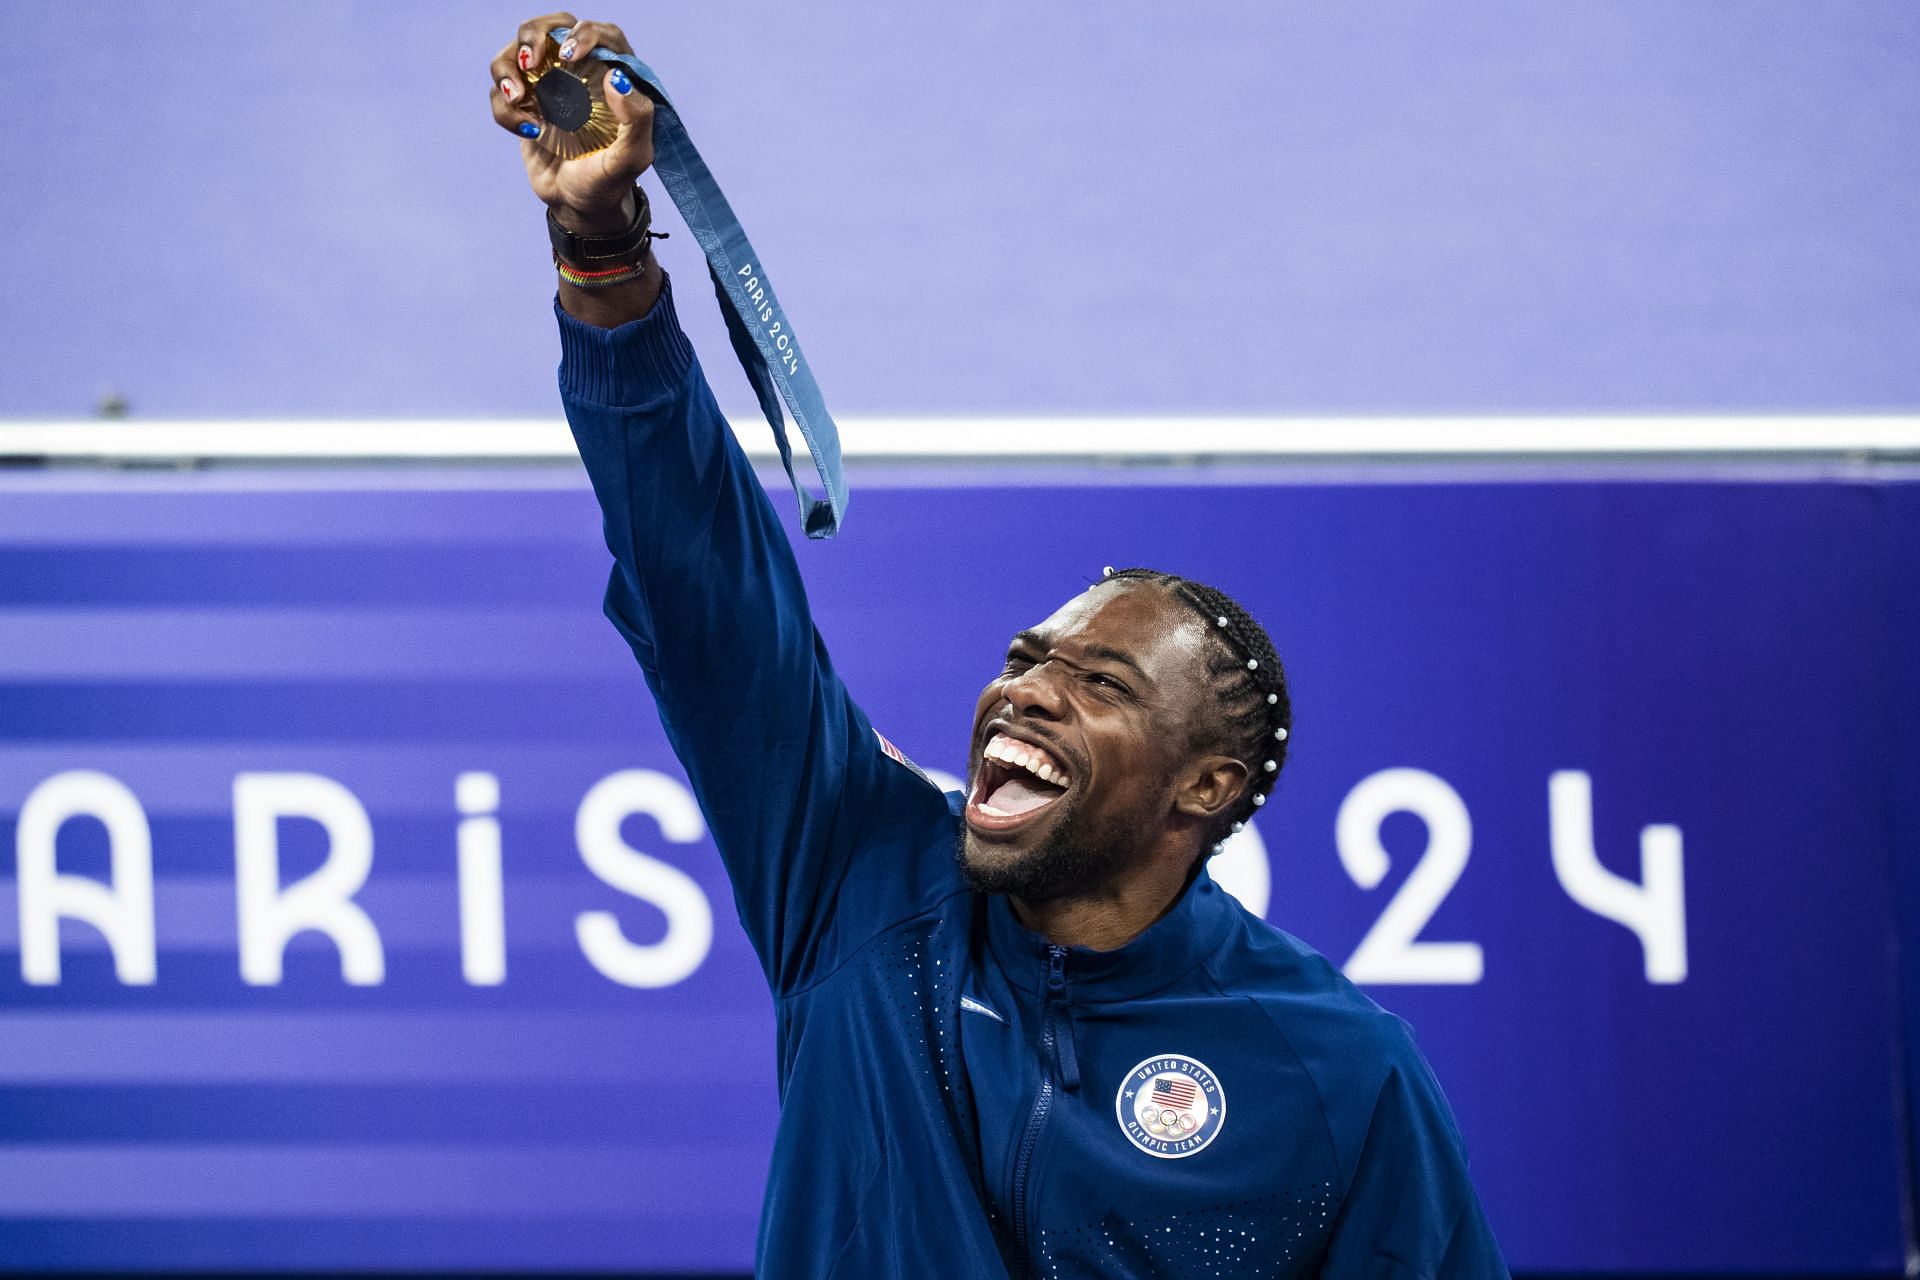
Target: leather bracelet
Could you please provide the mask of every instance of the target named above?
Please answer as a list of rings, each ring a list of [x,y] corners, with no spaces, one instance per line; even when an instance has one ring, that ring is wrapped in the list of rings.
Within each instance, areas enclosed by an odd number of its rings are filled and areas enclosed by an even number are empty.
[[[608,235],[582,235],[571,232],[559,224],[550,206],[547,211],[546,220],[553,251],[561,259],[573,263],[598,267],[618,262],[633,262],[644,257],[650,240],[665,237],[652,231],[650,206],[644,191],[637,185],[633,188],[635,207],[633,220],[625,230]]]

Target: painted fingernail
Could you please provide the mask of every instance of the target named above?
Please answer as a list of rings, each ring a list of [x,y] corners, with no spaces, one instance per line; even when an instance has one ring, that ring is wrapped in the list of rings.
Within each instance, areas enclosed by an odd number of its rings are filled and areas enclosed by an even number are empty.
[[[518,65],[523,71],[532,69],[534,61],[534,52],[530,47],[522,45],[518,53]]]
[[[559,57],[563,60],[571,60],[575,55],[577,45],[575,41],[570,40],[561,46],[559,53]]]
[[[516,97],[518,90],[511,79],[503,78],[499,83],[500,91],[506,100],[511,101]]]
[[[537,140],[541,132],[540,126],[531,122],[522,122],[517,127],[517,131],[521,136],[530,140]]]
[[[633,90],[632,83],[624,71],[617,67],[610,71],[608,78],[608,83],[614,91],[622,95],[629,95]]]

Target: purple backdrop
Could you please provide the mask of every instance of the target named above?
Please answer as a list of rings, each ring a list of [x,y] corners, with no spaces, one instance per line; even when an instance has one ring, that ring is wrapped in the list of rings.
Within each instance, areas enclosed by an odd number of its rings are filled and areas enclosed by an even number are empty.
[[[1481,3],[1408,6],[1299,3],[903,4],[708,0],[583,12],[625,23],[667,84],[767,262],[836,412],[887,413],[1911,408],[1920,398],[1920,76],[1920,9],[1905,0]],[[81,0],[20,35],[24,116],[0,134],[0,226],[18,251],[0,259],[0,415],[84,416],[112,388],[141,416],[551,415],[550,332],[536,300],[552,288],[544,238],[510,138],[486,114],[487,62],[535,7],[494,4]],[[662,247],[670,267],[700,273],[684,237]],[[701,349],[726,351],[717,321],[699,314]],[[725,375],[729,407],[752,409],[744,381]],[[60,59],[81,46],[115,55],[71,68]]]

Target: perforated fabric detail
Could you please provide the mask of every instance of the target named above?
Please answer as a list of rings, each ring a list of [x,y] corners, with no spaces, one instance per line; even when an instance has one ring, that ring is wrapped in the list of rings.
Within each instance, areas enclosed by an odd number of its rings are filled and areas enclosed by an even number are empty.
[[[1337,1203],[1333,1184],[1319,1183],[1293,1191],[1150,1219],[1124,1221],[1112,1215],[1086,1226],[1039,1230],[1038,1249],[1043,1280],[1109,1280],[1113,1277],[1153,1277],[1168,1280],[1262,1280],[1308,1274],[1325,1249]]]
[[[870,953],[877,987],[888,995],[900,1015],[900,1025],[910,1028],[911,1043],[923,1075],[939,1086],[949,1114],[966,1114],[965,1099],[954,1093],[963,1069],[955,1042],[959,977],[954,963],[932,937],[941,926],[936,925],[932,930],[901,932],[875,946]]]
[[[916,1051],[912,1056],[922,1064],[924,1074],[935,1074],[928,1043],[931,984],[924,936],[918,933],[895,934],[873,949],[872,958],[880,988],[887,993],[899,1016],[899,1024],[910,1029],[910,1043]]]

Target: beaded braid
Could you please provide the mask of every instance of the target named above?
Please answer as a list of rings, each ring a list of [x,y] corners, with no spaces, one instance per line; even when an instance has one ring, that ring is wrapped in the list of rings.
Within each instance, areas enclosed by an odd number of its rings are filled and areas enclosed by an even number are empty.
[[[1173,574],[1146,568],[1104,569],[1104,581],[1146,581],[1164,588],[1195,610],[1217,642],[1208,658],[1208,674],[1219,704],[1218,742],[1247,766],[1251,779],[1237,806],[1221,815],[1204,837],[1216,853],[1228,835],[1239,832],[1257,809],[1263,806],[1287,757],[1291,727],[1291,705],[1283,667],[1266,630],[1233,599],[1217,589]]]

